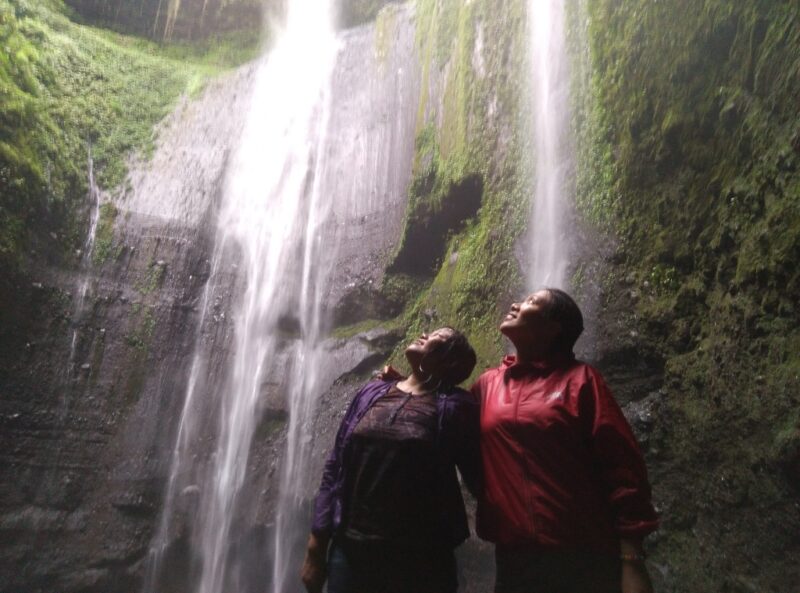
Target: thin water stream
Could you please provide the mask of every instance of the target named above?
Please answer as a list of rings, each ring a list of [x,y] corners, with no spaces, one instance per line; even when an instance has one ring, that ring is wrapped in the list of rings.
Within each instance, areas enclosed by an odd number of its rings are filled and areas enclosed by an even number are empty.
[[[87,173],[88,177],[88,198],[91,203],[90,226],[81,251],[81,256],[78,289],[72,312],[72,334],[67,369],[67,376],[71,378],[74,373],[76,351],[79,335],[79,326],[84,310],[85,299],[88,291],[90,281],[89,268],[91,264],[99,216],[101,192],[95,181],[94,172],[94,163],[90,146],[88,153]]]
[[[564,14],[564,0],[529,0],[530,57],[532,89],[533,134],[535,157],[535,178],[534,201],[529,229],[531,240],[531,261],[528,277],[529,289],[545,286],[565,288],[567,270],[570,259],[567,229],[568,196],[565,186],[566,176],[570,163],[568,147],[569,121],[569,90],[568,59],[565,45]]]

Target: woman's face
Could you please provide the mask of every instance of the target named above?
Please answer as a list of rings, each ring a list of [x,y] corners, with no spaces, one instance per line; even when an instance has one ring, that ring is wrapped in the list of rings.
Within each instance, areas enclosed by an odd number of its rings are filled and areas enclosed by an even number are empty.
[[[410,363],[414,364],[424,360],[424,366],[426,370],[433,370],[437,368],[443,360],[446,349],[443,347],[452,335],[452,330],[448,328],[440,328],[428,333],[423,333],[415,340],[408,345],[405,351],[406,356]]]
[[[547,312],[550,296],[546,290],[541,290],[530,295],[521,302],[513,303],[500,325],[500,331],[508,337],[517,345],[521,341],[538,343],[544,349],[548,348],[561,331],[561,324],[548,318]]]

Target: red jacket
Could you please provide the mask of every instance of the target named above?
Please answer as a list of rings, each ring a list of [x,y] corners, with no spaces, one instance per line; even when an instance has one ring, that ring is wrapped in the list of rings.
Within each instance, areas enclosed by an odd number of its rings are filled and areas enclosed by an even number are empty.
[[[509,355],[501,366],[483,373],[471,390],[481,401],[481,447],[485,479],[484,494],[478,502],[477,531],[482,538],[503,545],[522,545],[589,550],[619,554],[619,538],[644,536],[657,528],[658,521],[651,502],[645,464],[629,425],[597,370],[571,357],[546,365],[519,363]]]

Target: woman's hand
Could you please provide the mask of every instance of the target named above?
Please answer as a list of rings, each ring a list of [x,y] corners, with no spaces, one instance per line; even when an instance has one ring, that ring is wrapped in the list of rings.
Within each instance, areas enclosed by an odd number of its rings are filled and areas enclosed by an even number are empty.
[[[622,557],[622,573],[621,577],[622,589],[622,593],[653,593],[653,589],[649,574],[644,561],[644,553],[641,540],[631,539],[622,539],[620,543],[620,549]]]
[[[400,372],[390,365],[385,365],[382,370],[375,375],[377,379],[385,381],[401,380],[406,378]]]
[[[622,586],[622,593],[653,593],[653,587],[646,567],[644,561],[632,561],[622,560],[622,576],[621,580]]]
[[[309,593],[321,593],[324,584],[327,576],[327,553],[328,541],[311,534],[309,538],[306,554],[300,575],[303,583]]]

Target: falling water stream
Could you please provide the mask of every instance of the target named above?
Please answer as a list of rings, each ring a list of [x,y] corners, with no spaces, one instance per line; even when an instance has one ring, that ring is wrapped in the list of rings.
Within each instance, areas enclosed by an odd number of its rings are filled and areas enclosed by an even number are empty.
[[[297,545],[308,529],[307,503],[309,484],[310,426],[327,361],[323,338],[330,323],[325,309],[341,244],[347,242],[355,257],[363,257],[357,247],[370,239],[359,225],[369,217],[384,219],[406,187],[404,179],[412,158],[416,87],[403,85],[409,74],[386,58],[374,71],[357,66],[332,29],[331,0],[289,0],[284,23],[273,47],[259,62],[241,137],[228,163],[208,279],[200,304],[199,330],[176,436],[160,523],[151,546],[144,592],[151,593],[168,588],[159,583],[170,570],[169,545],[183,538],[192,550],[191,588],[198,593],[248,590],[235,543],[255,519],[243,485],[253,481],[249,460],[267,391],[280,393],[288,421],[285,446],[271,481],[278,483],[274,522],[269,526],[270,580],[273,593],[297,591]],[[333,88],[338,88],[346,107],[331,115]],[[339,58],[337,79],[332,77]]]
[[[67,373],[70,378],[74,371],[76,352],[79,334],[79,325],[90,280],[88,269],[91,263],[99,216],[101,192],[95,181],[94,172],[94,163],[90,147],[88,153],[88,196],[91,203],[90,226],[81,252],[80,273],[77,294],[72,313],[73,324],[70,349],[67,368]]]
[[[234,319],[235,344],[227,393],[221,409],[219,432],[212,470],[213,478],[203,494],[201,539],[204,561],[199,593],[217,593],[223,590],[225,557],[235,498],[244,481],[264,374],[278,370],[270,367],[280,336],[277,316],[287,310],[295,315],[299,324],[300,339],[294,341],[288,402],[290,424],[284,474],[291,473],[292,456],[304,454],[297,441],[297,424],[303,422],[315,381],[313,358],[319,341],[320,290],[315,275],[323,273],[324,265],[318,248],[319,224],[326,218],[325,202],[319,199],[318,182],[325,158],[320,152],[326,127],[331,72],[336,52],[329,4],[312,0],[290,1],[283,36],[258,72],[252,104],[238,151],[230,168],[220,222],[223,246],[232,241],[242,250],[240,263],[247,285]],[[281,524],[279,507],[275,566],[280,565]],[[275,591],[281,591],[280,579],[275,581]]]
[[[203,298],[201,327],[206,323],[222,281],[218,276],[232,259],[246,285],[234,305],[232,357],[220,393],[209,393],[208,353],[199,343],[193,363],[173,456],[161,526],[151,550],[149,588],[153,588],[164,548],[170,540],[171,515],[181,496],[196,492],[201,498],[191,526],[194,551],[201,558],[196,590],[200,593],[221,593],[226,587],[231,531],[239,493],[244,481],[266,373],[279,371],[273,365],[281,334],[278,328],[279,316],[289,310],[298,319],[300,339],[293,341],[290,372],[288,458],[284,463],[284,483],[291,483],[293,466],[304,454],[303,441],[297,435],[314,392],[314,359],[319,342],[319,275],[325,273],[325,259],[319,251],[319,226],[327,217],[326,205],[319,200],[318,182],[324,157],[319,150],[325,132],[331,71],[336,52],[329,5],[313,0],[294,0],[288,4],[285,25],[275,46],[258,67],[244,131],[227,172],[211,272]],[[205,467],[194,468],[198,456],[195,445],[209,398],[217,398],[216,444]],[[275,566],[281,561],[281,511],[279,507]],[[197,483],[185,486],[182,480],[189,473]],[[275,578],[275,591],[282,589],[280,571]]]
[[[532,87],[533,134],[535,155],[535,185],[531,224],[529,229],[531,240],[531,265],[528,275],[529,288],[537,288],[543,286],[565,287],[569,256],[565,222],[567,208],[565,178],[570,163],[566,140],[569,129],[569,83],[564,24],[564,0],[529,0],[530,56]]]

